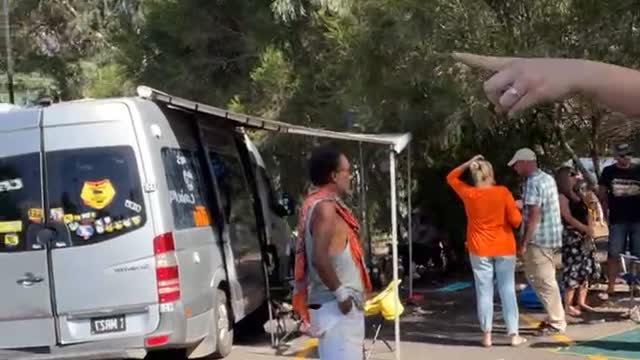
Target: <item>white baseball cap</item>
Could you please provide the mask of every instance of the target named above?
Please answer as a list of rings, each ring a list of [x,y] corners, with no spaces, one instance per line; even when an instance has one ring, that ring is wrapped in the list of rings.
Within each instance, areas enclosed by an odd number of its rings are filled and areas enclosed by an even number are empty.
[[[508,162],[508,166],[513,166],[516,162],[521,161],[536,161],[537,159],[536,155],[534,151],[528,148],[522,148],[518,150],[517,150],[512,159]]]

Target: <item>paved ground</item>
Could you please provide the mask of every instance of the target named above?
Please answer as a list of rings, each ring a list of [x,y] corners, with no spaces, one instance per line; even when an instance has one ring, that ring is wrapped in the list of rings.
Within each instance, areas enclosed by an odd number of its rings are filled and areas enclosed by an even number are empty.
[[[475,313],[475,303],[473,291],[469,289],[446,293],[437,292],[433,289],[422,289],[424,298],[419,307],[408,307],[402,319],[402,360],[425,359],[457,359],[470,358],[481,360],[515,359],[519,360],[558,359],[556,360],[581,359],[603,360],[615,358],[596,354],[602,349],[611,352],[624,347],[626,359],[640,359],[640,344],[605,340],[592,344],[596,347],[586,355],[574,355],[560,352],[570,349],[569,345],[576,344],[635,329],[636,325],[618,313],[612,311],[595,314],[585,319],[574,319],[566,335],[552,337],[536,338],[532,337],[532,330],[542,318],[542,314],[525,310],[521,315],[521,326],[524,335],[530,339],[529,343],[520,348],[512,348],[507,345],[498,305],[496,309],[496,322],[494,348],[486,349],[478,346],[480,340]],[[270,359],[317,359],[314,339],[298,338],[291,344],[291,348],[277,355],[269,346],[263,335],[242,338],[229,359],[233,360]],[[380,342],[372,359],[394,359],[393,355]],[[386,324],[382,336],[393,341],[393,323]],[[639,329],[636,338],[640,335]]]

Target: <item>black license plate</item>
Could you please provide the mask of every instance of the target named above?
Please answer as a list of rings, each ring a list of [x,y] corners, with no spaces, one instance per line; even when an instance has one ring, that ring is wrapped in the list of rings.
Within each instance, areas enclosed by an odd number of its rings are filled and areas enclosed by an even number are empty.
[[[126,331],[126,320],[125,315],[119,315],[115,316],[112,316],[96,318],[91,318],[91,334],[101,334],[118,332],[122,332]]]

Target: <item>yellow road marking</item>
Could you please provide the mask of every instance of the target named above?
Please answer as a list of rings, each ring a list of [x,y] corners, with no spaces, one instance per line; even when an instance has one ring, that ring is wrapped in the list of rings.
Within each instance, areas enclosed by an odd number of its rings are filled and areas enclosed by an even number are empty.
[[[563,334],[555,334],[551,336],[557,341],[566,345],[570,345],[574,343],[570,338]],[[533,327],[538,327],[539,323],[541,322],[529,315],[521,314],[520,316],[522,320],[523,320],[529,325]],[[603,359],[598,359],[601,360]]]
[[[294,360],[301,360],[305,359],[308,354],[316,347],[317,347],[318,342],[316,338],[310,338],[305,341],[305,342],[303,346],[297,351],[293,359]]]

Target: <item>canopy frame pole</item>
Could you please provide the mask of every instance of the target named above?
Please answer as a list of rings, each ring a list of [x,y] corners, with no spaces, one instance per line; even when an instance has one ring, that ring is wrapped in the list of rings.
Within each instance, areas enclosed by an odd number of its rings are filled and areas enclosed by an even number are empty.
[[[389,157],[390,188],[391,194],[391,216],[392,238],[392,250],[393,272],[393,278],[396,285],[394,288],[394,296],[396,301],[394,301],[395,313],[394,323],[395,347],[395,360],[401,360],[400,327],[399,300],[398,267],[398,230],[397,207],[396,169],[396,151],[390,146]]]
[[[409,268],[408,272],[409,276],[409,299],[412,299],[414,293],[413,289],[414,273],[413,275],[414,268],[413,263],[413,223],[412,219],[413,215],[412,202],[412,185],[413,185],[411,168],[412,164],[411,150],[411,146],[409,143],[407,150],[407,197],[408,219],[408,236]]]

